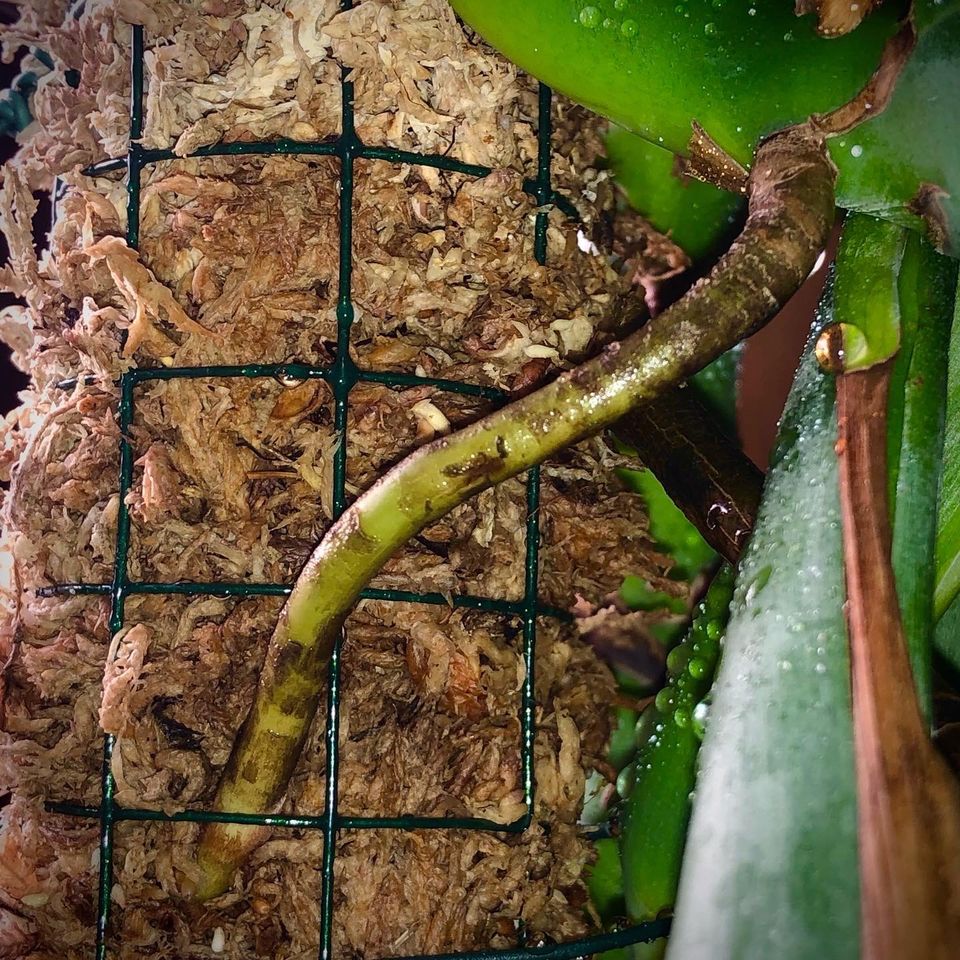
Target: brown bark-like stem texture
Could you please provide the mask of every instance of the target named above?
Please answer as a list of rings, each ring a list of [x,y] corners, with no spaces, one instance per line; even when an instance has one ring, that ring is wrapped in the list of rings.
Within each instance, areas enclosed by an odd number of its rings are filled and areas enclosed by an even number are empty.
[[[635,333],[547,385],[448,437],[422,447],[374,484],[334,524],[301,573],[275,628],[253,705],[237,739],[218,788],[216,807],[227,812],[268,812],[277,808],[304,744],[323,689],[327,663],[348,614],[363,587],[409,538],[476,493],[530,468],[565,447],[606,428],[638,404],[661,396],[767,321],[804,281],[824,244],[834,216],[834,170],[818,133],[809,124],[780,132],[759,147],[749,182],[750,209],[744,230],[715,268],[679,301]],[[197,894],[202,899],[227,889],[236,870],[263,833],[240,825],[210,824],[204,827],[198,857],[202,878]]]
[[[866,960],[951,960],[960,951],[960,788],[929,739],[916,696],[890,560],[891,538],[887,497],[887,408],[892,360],[868,370],[840,375],[837,386],[839,467],[850,642],[861,883],[862,957]]]
[[[657,478],[673,501],[712,547],[729,562],[736,563],[753,527],[762,492],[763,474],[724,433],[708,410],[699,402],[690,389],[677,390],[631,411],[614,425],[613,434],[636,450],[642,462]]]

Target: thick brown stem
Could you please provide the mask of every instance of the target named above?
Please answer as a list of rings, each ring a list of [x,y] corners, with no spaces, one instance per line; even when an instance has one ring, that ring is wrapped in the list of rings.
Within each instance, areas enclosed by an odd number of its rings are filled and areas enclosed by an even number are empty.
[[[630,412],[613,427],[614,434],[635,449],[644,465],[652,471],[672,499],[710,545],[728,561],[735,563],[752,529],[762,492],[763,474],[723,433],[709,412],[688,389],[675,391]]]
[[[892,365],[891,361],[864,371],[838,377],[838,441],[848,620],[850,638],[861,877],[862,953],[863,960],[951,960],[960,949],[960,789],[928,737],[913,683],[890,558],[891,539],[887,498],[887,403]]]

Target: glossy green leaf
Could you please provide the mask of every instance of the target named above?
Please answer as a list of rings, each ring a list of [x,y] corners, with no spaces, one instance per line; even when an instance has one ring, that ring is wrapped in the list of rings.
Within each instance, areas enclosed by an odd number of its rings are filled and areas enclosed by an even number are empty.
[[[727,247],[742,223],[747,205],[742,197],[723,191],[710,184],[678,176],[675,168],[677,160],[674,154],[620,127],[614,127],[608,134],[605,141],[608,160],[618,182],[623,188],[632,207],[643,215],[657,230],[670,236],[695,262],[715,257]]]
[[[737,0],[716,4],[711,0],[523,0],[452,0],[457,12],[505,55],[554,88],[674,153],[686,153],[693,119],[699,122],[723,148],[744,165],[750,162],[757,139],[815,112],[826,112],[855,96],[873,73],[885,41],[896,30],[896,3],[889,4],[849,36],[830,41],[817,36],[813,17],[796,18],[790,3]]]
[[[921,709],[929,719],[931,713],[932,681],[933,599],[935,582],[934,547],[936,538],[938,485],[941,473],[947,374],[947,359],[957,275],[956,262],[939,255],[915,233],[907,239],[898,282],[902,343],[893,371],[888,414],[890,483],[893,532],[892,557],[902,618]]]
[[[900,342],[900,309],[897,285],[905,234],[903,229],[894,224],[859,214],[849,214],[845,220],[836,260],[837,264],[835,287],[835,321],[842,333],[842,369],[848,372],[866,368],[887,360],[897,352]]]
[[[689,386],[693,388],[705,405],[714,415],[729,439],[733,442],[737,437],[737,402],[740,366],[743,354],[744,344],[740,343],[694,375],[689,382]]]
[[[593,865],[589,868],[587,876],[587,885],[591,900],[602,920],[608,923],[623,915],[624,910],[623,899],[623,884],[619,852],[616,839],[607,838],[596,841],[595,846],[597,857]]]
[[[949,349],[948,389],[946,413],[946,429],[943,452],[943,470],[941,480],[936,556],[937,582],[935,597],[935,617],[941,618],[960,592],[960,297],[956,302]]]
[[[704,743],[668,958],[681,960],[859,960],[859,904],[856,805],[848,650],[843,610],[845,596],[840,521],[833,377],[821,370],[808,349],[790,394],[755,530],[743,557]],[[829,286],[815,323],[814,335],[832,319],[832,295]]]
[[[733,588],[734,570],[726,564],[715,577],[683,641],[672,650],[667,658],[668,681],[637,723],[637,754],[634,761],[635,772],[621,814],[620,850],[623,868],[625,901],[628,914],[635,921],[650,920],[674,905],[691,805],[701,733],[698,711],[711,686]]]
[[[919,224],[917,201],[921,199],[944,218],[943,228],[952,256],[960,254],[960,133],[960,112],[957,108],[957,91],[960,87],[960,3],[955,0],[917,0],[913,6],[918,35],[917,46],[899,77],[893,99],[878,117],[831,141],[831,154],[839,169],[838,204],[916,228]]]
[[[757,0],[684,0],[674,3],[643,0],[452,0],[455,9],[493,45],[548,84],[658,145],[686,155],[694,120],[737,161],[748,165],[760,137],[847,103],[867,84],[906,5],[888,1],[853,32],[836,40],[818,37],[813,17],[795,18],[791,3],[762,3]],[[838,204],[917,228],[917,200],[926,200],[943,212],[945,238],[960,250],[960,121],[955,92],[960,86],[960,0],[919,0],[913,5],[920,38],[889,105],[876,117],[831,142],[831,152],[839,168]]]
[[[714,559],[715,554],[696,529],[675,505],[650,470],[617,470],[618,475],[629,488],[643,496],[648,510],[651,532],[658,545],[674,559],[675,565],[672,574],[681,579],[691,580],[708,564]]]

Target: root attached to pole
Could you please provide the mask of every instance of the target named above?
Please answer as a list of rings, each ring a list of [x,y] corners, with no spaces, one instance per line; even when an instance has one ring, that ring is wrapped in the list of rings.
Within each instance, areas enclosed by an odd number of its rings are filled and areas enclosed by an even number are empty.
[[[652,400],[687,378],[766,322],[806,279],[825,244],[834,216],[834,171],[818,132],[809,124],[779,132],[759,147],[749,182],[750,209],[744,230],[715,268],[679,301],[634,334],[542,388],[454,434],[420,448],[366,491],[331,528],[301,573],[275,628],[252,708],[237,739],[219,785],[215,806],[226,812],[272,812],[279,806],[305,741],[323,689],[327,665],[346,618],[363,587],[408,539],[468,498],[539,463],[560,450],[610,426],[637,404]],[[264,836],[263,828],[211,822],[204,827],[198,858],[203,878],[196,895],[203,900],[229,887],[236,869]]]

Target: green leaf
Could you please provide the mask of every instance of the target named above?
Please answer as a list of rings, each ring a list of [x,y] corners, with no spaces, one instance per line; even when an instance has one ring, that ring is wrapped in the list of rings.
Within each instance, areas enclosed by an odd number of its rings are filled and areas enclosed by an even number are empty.
[[[614,714],[614,728],[610,738],[607,756],[608,762],[618,771],[623,768],[636,752],[636,724],[639,717],[638,711],[623,707],[616,707]]]
[[[955,257],[960,249],[960,158],[957,148],[960,137],[960,112],[957,108],[956,91],[960,86],[960,3],[955,0],[915,0],[912,15],[919,35],[916,46],[899,76],[893,98],[876,118],[831,141],[831,154],[838,167],[837,204],[887,219],[915,229],[919,226],[918,207],[928,203],[933,213],[942,216],[947,249]]]
[[[896,225],[858,214],[849,214],[845,221],[836,260],[835,307],[835,321],[842,333],[842,369],[847,372],[866,368],[887,360],[896,353],[900,343],[900,315],[897,283],[905,235],[905,231]]]
[[[757,523],[742,562],[705,738],[668,957],[677,960],[856,960],[859,956],[859,896],[856,804],[848,649],[843,609],[845,596],[840,521],[833,377],[821,370],[808,349],[789,396]],[[832,318],[832,293],[829,286],[814,326],[814,337]]]
[[[740,363],[743,355],[744,343],[742,342],[722,355],[691,378],[689,384],[707,407],[715,416],[729,439],[735,440],[738,435],[736,420]]]
[[[606,838],[595,842],[594,846],[597,852],[597,859],[589,870],[587,877],[587,887],[593,904],[604,923],[608,923],[624,915],[623,885],[619,852],[616,839]]]
[[[687,608],[683,599],[653,589],[647,580],[634,575],[629,575],[624,578],[620,591],[620,598],[633,610],[649,611],[662,609],[679,614],[685,613]]]
[[[625,899],[628,915],[635,921],[651,920],[674,905],[690,810],[690,794],[694,787],[696,760],[700,744],[698,707],[708,693],[720,650],[721,636],[726,622],[735,573],[729,565],[724,565],[713,581],[683,641],[667,657],[668,682],[646,709],[636,729],[637,751],[632,779],[621,817],[620,849],[623,867]]]
[[[952,669],[956,675],[960,678],[960,597],[957,597],[949,606],[937,624],[935,630],[935,646],[937,651],[943,659]]]
[[[696,529],[674,504],[650,470],[634,470],[622,469],[617,471],[618,475],[629,488],[643,496],[649,513],[651,533],[659,546],[674,559],[675,565],[673,572],[680,579],[691,580],[714,559],[715,554]]]
[[[456,11],[487,40],[524,69],[565,94],[673,153],[686,154],[694,119],[737,160],[747,165],[760,137],[813,114],[831,110],[853,97],[872,76],[886,38],[896,30],[897,4],[888,4],[847,37],[826,40],[816,35],[814,18],[796,18],[791,2],[728,2],[716,5],[712,0],[588,0],[451,0]]]
[[[948,389],[946,415],[946,429],[943,453],[943,470],[941,480],[936,556],[937,584],[935,594],[935,617],[942,617],[960,592],[960,297],[956,302],[949,351]]]
[[[957,263],[939,255],[915,233],[907,239],[900,271],[898,287],[903,342],[894,366],[888,414],[890,482],[893,532],[892,559],[900,607],[921,709],[929,720],[931,714],[932,680],[933,601],[935,582],[934,548],[936,539],[938,486],[941,472],[947,377],[947,359],[957,275]]]
[[[847,36],[825,40],[815,33],[815,17],[796,18],[791,2],[688,0],[523,0],[452,0],[454,7],[484,38],[533,75],[647,140],[677,154],[686,155],[694,121],[740,164],[748,165],[759,140],[777,130],[845,105],[866,85],[878,65],[885,42],[895,31],[906,4],[887,2]],[[960,0],[916,0],[912,6],[919,39],[888,104],[872,119],[831,141],[830,152],[839,169],[837,196],[839,205],[918,229],[921,205],[942,213],[942,238],[960,250],[960,114],[954,93],[960,86]]]
[[[695,262],[714,257],[727,247],[742,223],[746,206],[743,198],[690,178],[681,178],[675,171],[677,159],[674,154],[621,127],[612,127],[605,140],[608,160],[618,182],[623,188],[632,207],[643,215],[657,230],[670,236]]]

